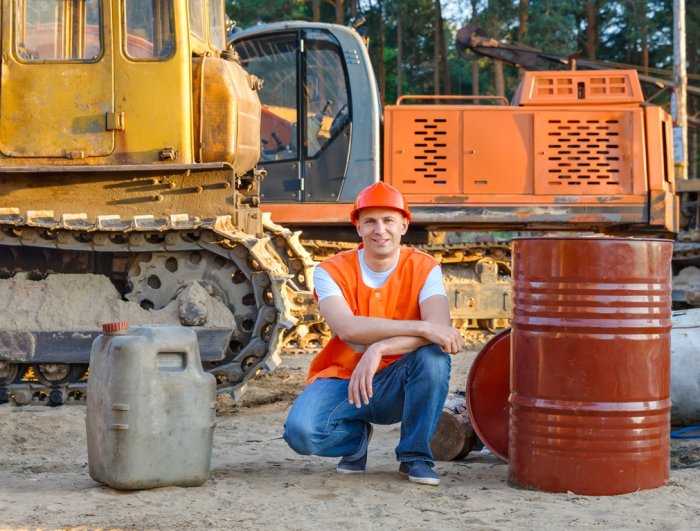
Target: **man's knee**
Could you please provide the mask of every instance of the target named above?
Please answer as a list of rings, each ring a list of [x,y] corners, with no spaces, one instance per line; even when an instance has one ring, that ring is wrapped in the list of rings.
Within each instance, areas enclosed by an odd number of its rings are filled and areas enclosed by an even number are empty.
[[[312,426],[304,419],[295,414],[292,409],[285,423],[284,435],[284,439],[293,451],[302,455],[312,455],[314,450]]]
[[[436,344],[430,344],[417,349],[414,354],[415,358],[414,364],[416,369],[427,378],[433,381],[440,381],[449,379],[450,375],[451,364],[450,355],[444,352]]]

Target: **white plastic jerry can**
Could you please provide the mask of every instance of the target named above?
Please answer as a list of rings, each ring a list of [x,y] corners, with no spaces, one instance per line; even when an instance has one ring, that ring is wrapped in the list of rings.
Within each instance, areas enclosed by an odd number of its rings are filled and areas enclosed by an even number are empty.
[[[93,479],[117,489],[131,490],[168,486],[197,486],[206,482],[209,474],[215,424],[216,384],[214,376],[202,370],[196,334],[193,330],[178,326],[154,326],[129,328],[128,323],[110,323],[103,326],[104,334],[95,338],[91,352],[88,380],[86,425],[87,431],[89,473]]]

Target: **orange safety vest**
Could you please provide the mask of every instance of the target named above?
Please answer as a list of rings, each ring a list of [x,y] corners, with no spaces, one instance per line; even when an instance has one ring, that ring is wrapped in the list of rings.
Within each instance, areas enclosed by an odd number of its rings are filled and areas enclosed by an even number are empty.
[[[323,268],[339,286],[353,314],[357,316],[374,317],[401,320],[420,320],[419,294],[430,272],[438,263],[435,259],[424,253],[408,247],[401,247],[398,264],[381,288],[371,288],[363,284],[358,249],[342,252],[322,262],[319,266]],[[307,384],[319,377],[349,379],[362,354],[356,352],[347,344],[334,335],[329,342],[311,362]],[[401,354],[382,356],[377,373],[401,357]]]

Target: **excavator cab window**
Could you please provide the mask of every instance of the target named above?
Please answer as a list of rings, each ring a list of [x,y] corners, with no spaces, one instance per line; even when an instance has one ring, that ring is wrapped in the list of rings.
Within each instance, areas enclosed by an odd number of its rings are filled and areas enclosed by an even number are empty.
[[[125,54],[130,58],[140,60],[163,60],[172,56],[175,50],[174,27],[174,18],[172,0],[128,0],[123,3],[125,30]]]
[[[103,45],[101,27],[101,0],[14,0],[15,22],[15,50],[17,58],[23,62],[97,62],[103,53]]]
[[[267,170],[267,178],[263,181],[261,195],[265,201],[336,201],[341,188],[350,146],[350,102],[348,74],[342,49],[335,36],[328,31],[310,28],[305,30],[277,32],[238,40],[235,46],[247,71],[264,80],[263,88],[258,92],[262,105],[260,164]]]
[[[306,68],[306,86],[314,89],[304,91],[307,97],[306,108],[306,143],[308,157],[317,157],[321,151],[349,122],[347,85],[339,48],[329,34],[315,31],[313,36],[307,33]]]
[[[236,46],[247,71],[263,79],[264,83],[262,88],[258,93],[262,104],[261,121],[261,162],[282,161],[298,158],[298,149],[297,126],[298,122],[297,83],[298,76],[297,57],[298,42],[297,35],[293,33],[274,35],[254,41],[244,41]]]

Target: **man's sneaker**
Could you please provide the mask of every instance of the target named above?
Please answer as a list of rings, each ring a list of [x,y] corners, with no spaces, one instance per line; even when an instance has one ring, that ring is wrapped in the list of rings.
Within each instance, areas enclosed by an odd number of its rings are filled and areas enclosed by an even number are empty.
[[[401,462],[399,469],[399,473],[408,477],[410,481],[418,484],[436,486],[440,484],[440,477],[427,462],[419,460],[408,462]]]
[[[366,468],[367,456],[369,443],[373,433],[373,429],[372,425],[368,423],[368,429],[364,451],[357,451],[361,454],[359,458],[349,459],[346,457],[342,457],[338,463],[336,468],[337,472],[347,474],[364,473]]]

